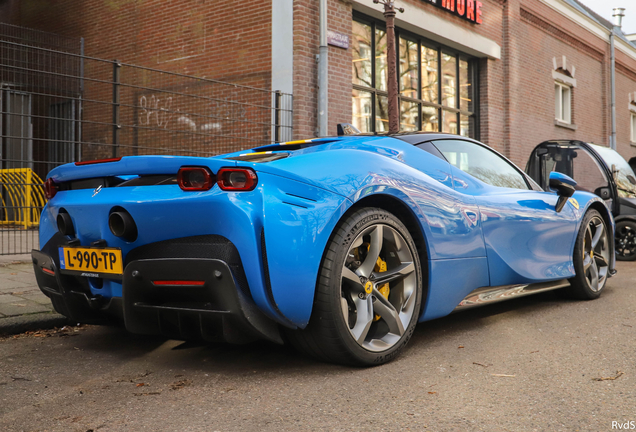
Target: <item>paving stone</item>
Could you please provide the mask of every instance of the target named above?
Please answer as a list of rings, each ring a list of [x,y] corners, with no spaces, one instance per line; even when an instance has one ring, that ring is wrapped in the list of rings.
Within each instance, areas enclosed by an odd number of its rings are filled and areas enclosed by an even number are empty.
[[[15,303],[6,303],[0,304],[0,314],[8,316],[16,316],[35,313],[42,312],[48,312],[50,309],[44,306],[33,301],[22,299],[23,300]]]
[[[23,298],[9,293],[5,293],[7,294],[0,294],[0,304],[18,303],[23,300]]]
[[[24,282],[16,281],[11,279],[5,278],[0,278],[0,292],[6,292],[9,290],[13,290],[23,288],[28,288],[33,286],[33,283]]]
[[[47,306],[51,305],[51,301],[47,296],[40,292],[36,293],[24,294],[19,295],[20,298],[35,302],[42,305]]]
[[[7,275],[0,275],[0,278],[4,278],[15,281],[29,284],[33,285],[37,284],[33,270],[29,272],[14,272]]]

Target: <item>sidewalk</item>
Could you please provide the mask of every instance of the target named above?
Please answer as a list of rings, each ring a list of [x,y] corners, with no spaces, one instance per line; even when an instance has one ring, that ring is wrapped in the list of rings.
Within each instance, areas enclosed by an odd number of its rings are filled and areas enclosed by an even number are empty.
[[[36,282],[30,255],[10,255],[8,256],[0,256],[0,335],[15,334],[30,330],[51,328],[57,326],[62,326],[68,323],[67,319],[53,311],[51,301],[39,289]]]

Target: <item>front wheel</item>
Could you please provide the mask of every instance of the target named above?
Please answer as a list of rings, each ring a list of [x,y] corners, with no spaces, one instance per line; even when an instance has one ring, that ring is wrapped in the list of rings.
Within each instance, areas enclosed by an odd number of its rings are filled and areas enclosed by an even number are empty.
[[[311,319],[306,329],[292,332],[289,337],[296,347],[311,355],[330,362],[363,366],[386,363],[397,355],[407,343],[413,332],[421,311],[422,297],[422,275],[416,247],[412,238],[405,226],[393,215],[381,209],[366,208],[357,211],[344,219],[339,225],[327,246],[320,269]]]
[[[616,259],[622,261],[632,261],[636,260],[636,222],[632,220],[623,220],[616,223],[615,240]]]
[[[571,286],[565,289],[571,297],[581,299],[594,299],[600,296],[609,276],[610,250],[610,239],[607,226],[599,212],[595,210],[589,210],[584,218],[576,240],[573,256],[575,275],[570,281]]]

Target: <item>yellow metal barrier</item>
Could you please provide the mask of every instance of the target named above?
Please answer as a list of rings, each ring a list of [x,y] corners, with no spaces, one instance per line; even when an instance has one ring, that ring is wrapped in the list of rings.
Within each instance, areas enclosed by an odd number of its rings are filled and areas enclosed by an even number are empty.
[[[0,198],[2,205],[0,209],[0,225],[15,225],[22,226],[26,229],[38,226],[40,219],[40,214],[46,202],[44,191],[43,182],[35,172],[29,168],[18,168],[14,169],[4,169],[0,170]]]

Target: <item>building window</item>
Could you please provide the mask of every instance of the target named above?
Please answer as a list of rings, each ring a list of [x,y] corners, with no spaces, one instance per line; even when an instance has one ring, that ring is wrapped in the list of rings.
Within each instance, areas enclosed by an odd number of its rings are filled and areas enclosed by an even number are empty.
[[[477,105],[475,101],[476,63],[474,59],[445,47],[396,29],[400,125],[401,131],[441,131],[477,138]],[[353,22],[352,53],[352,123],[363,132],[388,132],[387,56],[386,33],[380,22],[356,17]]]
[[[562,56],[561,59],[553,58],[553,63],[552,78],[554,79],[555,99],[555,125],[574,130],[576,130],[576,126],[572,122],[572,98],[573,90],[577,85],[577,81],[575,78],[576,67],[567,60],[565,56]]]
[[[559,82],[555,82],[555,117],[557,121],[562,123],[571,124],[571,98],[572,94],[571,87]]]
[[[636,143],[636,112],[631,112],[630,115],[631,134],[630,135],[631,139],[631,143]]]

